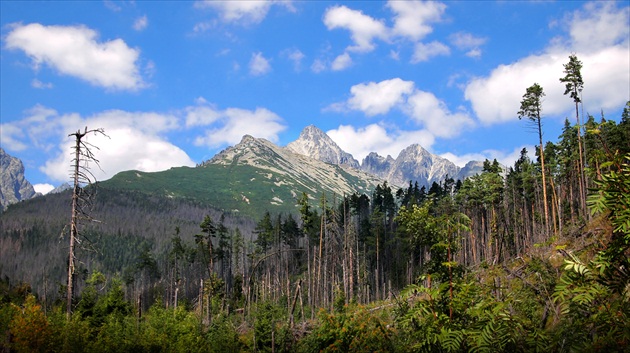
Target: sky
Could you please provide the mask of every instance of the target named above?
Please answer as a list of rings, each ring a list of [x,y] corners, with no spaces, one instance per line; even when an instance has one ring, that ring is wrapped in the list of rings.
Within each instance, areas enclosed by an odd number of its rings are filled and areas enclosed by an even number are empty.
[[[619,121],[623,107],[630,98],[630,7],[628,1],[293,1],[289,0],[253,1],[2,1],[0,5],[0,147],[24,162],[26,178],[42,193],[70,180],[73,139],[70,135],[80,130],[103,128],[107,136],[87,135],[100,167],[90,166],[97,180],[106,180],[122,170],[158,171],[180,166],[193,166],[238,143],[245,133],[283,146],[297,139],[303,128],[314,124],[359,161],[371,152],[395,158],[402,149],[415,143],[462,166],[469,160],[495,159],[509,167],[526,147],[531,153],[539,138],[517,114],[526,88],[538,82],[543,88],[543,131],[545,141],[556,142],[566,119],[576,124],[574,101],[564,93],[564,66],[572,53],[583,63],[582,113]]]

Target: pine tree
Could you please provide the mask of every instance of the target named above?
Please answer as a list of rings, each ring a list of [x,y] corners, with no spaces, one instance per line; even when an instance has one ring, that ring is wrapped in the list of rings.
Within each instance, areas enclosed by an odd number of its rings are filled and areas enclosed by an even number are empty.
[[[543,147],[544,149],[542,127],[542,99],[545,95],[542,88],[538,83],[534,83],[533,85],[526,89],[526,93],[524,94],[520,109],[518,112],[519,119],[526,117],[534,124],[539,138],[539,148],[541,167],[542,180],[543,202],[546,228],[548,232],[549,217],[547,193],[547,188],[544,156]]]

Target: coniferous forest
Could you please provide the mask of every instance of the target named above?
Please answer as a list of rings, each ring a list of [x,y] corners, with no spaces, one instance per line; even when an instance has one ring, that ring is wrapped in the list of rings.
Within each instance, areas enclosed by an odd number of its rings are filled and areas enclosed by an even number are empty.
[[[90,254],[81,252],[70,309],[65,298],[66,287],[41,290],[44,279],[32,278],[33,284],[4,278],[0,284],[0,352],[572,352],[630,352],[630,101],[619,118],[581,116],[579,107],[582,84],[579,59],[572,55],[564,70],[565,95],[576,103],[575,118],[567,119],[557,142],[543,141],[544,88],[535,83],[525,91],[520,107],[513,108],[526,127],[532,127],[536,151],[523,150],[519,159],[508,168],[486,159],[482,173],[464,180],[447,179],[427,187],[414,182],[398,190],[383,182],[369,195],[302,195],[295,214],[266,214],[254,223],[228,217],[217,211],[205,212],[197,205],[186,205],[187,224],[169,224],[168,213],[183,207],[170,200],[152,222],[136,226],[169,235],[159,245],[124,233],[108,239],[85,227],[93,242],[112,242],[99,270],[89,266]],[[4,246],[28,246],[48,225],[34,223],[29,232],[10,232],[5,220]],[[67,272],[67,249],[57,244],[58,262],[45,264]],[[117,216],[120,224],[134,221],[130,210]],[[117,263],[131,263],[121,271],[113,271]],[[129,195],[115,201],[133,203]],[[114,197],[112,193],[101,192],[102,197]]]

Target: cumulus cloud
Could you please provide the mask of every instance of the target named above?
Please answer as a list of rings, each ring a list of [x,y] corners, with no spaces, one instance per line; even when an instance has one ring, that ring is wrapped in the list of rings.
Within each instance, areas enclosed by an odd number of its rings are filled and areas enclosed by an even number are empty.
[[[304,53],[302,53],[299,49],[295,48],[291,48],[293,49],[287,49],[282,52],[282,55],[289,59],[293,64],[293,67],[296,72],[298,72],[302,70],[302,62],[305,57]]]
[[[585,52],[603,49],[624,42],[627,46],[630,35],[630,7],[618,9],[615,2],[591,2],[584,5],[583,9],[575,11],[566,20],[568,23],[572,49],[579,52]]]
[[[229,108],[222,111],[216,111],[219,123],[206,130],[203,136],[196,137],[195,145],[201,146],[218,147],[227,144],[236,144],[242,139],[243,135],[248,134],[260,138],[264,138],[273,142],[278,142],[278,134],[287,128],[279,116],[265,108],[258,108],[253,111],[239,108]]]
[[[312,64],[311,67],[311,71],[313,71],[315,73],[319,73],[326,70],[326,66],[325,62],[321,59],[315,59]]]
[[[137,31],[141,31],[147,28],[148,24],[148,19],[146,15],[145,15],[141,17],[140,17],[135,20],[133,25],[133,29]]]
[[[25,133],[23,129],[19,126],[15,124],[9,123],[2,123],[0,126],[0,141],[2,141],[2,147],[8,150],[17,152],[26,150],[28,146],[23,140]]]
[[[508,167],[513,166],[515,162],[519,159],[523,148],[527,149],[529,158],[531,159],[535,158],[534,149],[536,148],[532,145],[523,145],[513,149],[512,151],[502,151],[489,149],[478,153],[472,153],[460,155],[456,155],[450,152],[442,154],[440,156],[449,160],[458,166],[463,167],[470,161],[482,161],[487,160],[491,161],[495,159],[502,165]]]
[[[37,79],[33,79],[31,82],[31,86],[38,89],[49,89],[53,88],[53,84],[49,82],[47,83],[45,83]]]
[[[354,45],[348,47],[346,50],[360,52],[367,52],[374,49],[373,40],[377,38],[386,39],[388,35],[388,27],[381,21],[364,14],[360,11],[351,9],[345,6],[340,6],[336,5],[327,9],[324,15],[324,23],[329,30],[336,29],[345,29],[350,31]]]
[[[394,25],[392,31],[394,35],[408,38],[414,41],[422,40],[427,35],[432,32],[432,28],[430,24],[442,21],[442,16],[446,8],[444,4],[439,2],[417,1],[389,1],[387,5],[394,13]]]
[[[123,170],[135,169],[145,171],[155,171],[164,170],[174,166],[194,166],[195,164],[183,150],[169,142],[166,134],[179,128],[178,118],[173,115],[148,112],[128,112],[117,110],[106,111],[84,117],[77,114],[60,114],[54,110],[43,106],[36,106],[28,111],[22,120],[7,123],[8,126],[22,130],[23,134],[13,134],[9,130],[8,135],[13,139],[49,157],[40,170],[52,180],[60,182],[69,180],[68,170],[72,160],[71,150],[74,142],[68,134],[88,127],[88,129],[103,128],[109,137],[89,134],[84,140],[99,148],[92,151],[100,162],[100,169],[95,166],[91,169],[97,180],[104,180]],[[3,125],[3,134],[6,132]]]
[[[52,181],[60,182],[69,180],[68,169],[71,164],[73,139],[67,135],[78,130],[103,128],[107,136],[89,134],[84,139],[100,149],[93,151],[100,162],[100,169],[95,166],[91,169],[97,180],[105,180],[123,170],[138,170],[152,172],[179,166],[195,166],[195,162],[179,147],[170,142],[170,137],[184,130],[192,131],[193,137],[190,142],[198,146],[216,148],[238,143],[245,133],[277,142],[279,133],[287,128],[284,122],[277,114],[264,108],[252,110],[233,108],[220,109],[201,97],[196,99],[195,104],[168,113],[154,112],[131,112],[119,110],[102,111],[86,117],[75,113],[60,114],[56,110],[38,105],[26,111],[23,119],[1,124],[0,133],[3,148],[13,151],[31,150],[44,156],[48,160],[39,168]]]
[[[349,53],[345,52],[334,59],[331,65],[331,69],[334,71],[339,71],[344,70],[352,65],[352,59],[349,54]]]
[[[370,152],[375,152],[384,157],[391,155],[394,159],[405,148],[413,144],[419,144],[426,148],[431,148],[435,140],[432,134],[425,130],[404,131],[396,129],[387,129],[385,124],[371,124],[367,126],[359,128],[347,125],[341,125],[336,129],[329,130],[327,133],[337,144],[343,150],[351,154],[360,161],[364,159]]]
[[[34,184],[33,187],[35,191],[44,195],[48,193],[54,189],[55,188],[53,185],[46,183],[43,183],[39,184]]]
[[[195,7],[203,9],[208,8],[213,8],[219,12],[220,18],[223,22],[234,23],[245,25],[257,24],[263,21],[267,15],[272,5],[278,5],[283,6],[290,11],[295,11],[290,0],[276,1],[278,0],[249,0],[227,1],[204,0],[195,2]]]
[[[329,30],[338,29],[345,29],[349,31],[353,44],[345,48],[345,52],[365,53],[374,50],[376,46],[375,41],[379,40],[389,43],[399,39],[404,39],[416,44],[416,49],[411,63],[415,63],[428,60],[436,55],[447,55],[450,51],[446,45],[435,41],[428,44],[418,43],[433,31],[432,24],[442,21],[442,17],[446,8],[443,3],[437,2],[413,1],[389,1],[387,6],[393,13],[393,25],[390,27],[386,25],[384,20],[375,18],[365,14],[361,11],[352,9],[345,6],[336,5],[328,8],[324,15],[323,22]],[[398,61],[398,53],[392,52],[392,58]]]
[[[449,38],[452,44],[459,49],[464,50],[478,47],[484,44],[487,40],[487,38],[477,37],[469,33],[465,32],[457,32],[450,35]]]
[[[563,75],[563,64],[568,63],[568,56],[574,52],[583,63],[582,74],[584,82],[583,101],[586,111],[597,111],[622,107],[630,96],[630,86],[627,81],[630,76],[630,50],[629,37],[630,7],[618,8],[615,2],[595,2],[585,4],[583,8],[566,17],[566,28],[569,28],[569,37],[563,40],[556,37],[542,53],[525,57],[513,63],[498,66],[488,76],[473,78],[465,88],[465,98],[469,100],[478,119],[485,124],[491,124],[514,120],[521,100],[526,88],[537,82],[542,86],[546,95],[543,105],[543,115],[563,116],[571,112],[574,106],[572,100],[564,94],[564,85],[558,81]]]
[[[326,110],[337,111],[355,110],[363,112],[368,117],[387,114],[393,109],[398,109],[409,118],[411,122],[423,129],[415,132],[422,131],[423,140],[427,140],[430,134],[432,145],[434,137],[449,138],[457,136],[464,130],[474,127],[475,123],[468,113],[464,110],[452,112],[443,101],[437,98],[434,94],[417,89],[413,81],[405,81],[399,78],[376,82],[362,83],[351,87],[350,91],[351,95],[347,101],[333,104]],[[379,126],[372,126],[371,130],[361,131],[375,133],[383,130],[378,130]],[[396,132],[397,138],[408,136],[403,132]],[[350,127],[346,127],[344,132],[349,133]]]
[[[450,51],[449,47],[442,43],[437,41],[433,41],[427,44],[421,43],[416,43],[411,61],[412,63],[416,63],[423,62],[427,61],[433,57],[443,55],[449,55]]]
[[[271,66],[268,59],[263,56],[261,52],[256,52],[258,53],[253,53],[249,63],[249,71],[251,75],[255,76],[259,76],[264,75],[271,71]]]
[[[364,112],[367,116],[371,116],[388,113],[392,108],[404,102],[406,96],[410,94],[414,89],[414,83],[410,81],[405,81],[399,78],[389,79],[377,83],[373,82],[358,84],[351,87],[350,92],[352,96],[347,102],[347,106],[351,109]]]
[[[460,132],[474,126],[474,123],[467,112],[451,112],[443,101],[439,100],[433,93],[417,90],[414,94],[409,97],[406,109],[409,109],[409,115],[427,130],[438,137],[449,138],[459,135]]]
[[[21,50],[31,58],[34,68],[38,69],[44,64],[62,74],[79,78],[94,85],[116,90],[137,90],[145,87],[137,63],[140,53],[138,49],[130,48],[121,38],[99,43],[97,32],[84,26],[45,26],[38,23],[34,23],[26,25],[16,24],[6,37],[6,48],[16,50]]]
[[[480,48],[487,40],[487,38],[481,37],[477,37],[469,33],[465,32],[457,32],[449,36],[450,42],[458,49],[466,51],[466,56],[474,58],[478,58],[481,57],[482,52]]]
[[[199,103],[203,104],[201,105],[186,108],[186,112],[185,123],[186,127],[205,126],[209,125],[217,121],[221,118],[221,113],[214,107],[205,105],[205,100]]]

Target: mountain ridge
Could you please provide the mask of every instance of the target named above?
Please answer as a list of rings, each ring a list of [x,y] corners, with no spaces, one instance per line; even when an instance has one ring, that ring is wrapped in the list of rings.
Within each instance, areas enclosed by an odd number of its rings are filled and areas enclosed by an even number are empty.
[[[477,161],[470,161],[462,168],[447,159],[431,153],[418,144],[413,144],[403,149],[395,159],[391,156],[383,157],[374,152],[369,153],[360,164],[351,154],[344,151],[324,132],[313,125],[308,125],[301,133],[298,139],[287,144],[286,148],[309,157],[328,163],[336,164],[345,167],[358,169],[385,180],[391,185],[403,186],[410,182],[415,182],[428,187],[434,182],[440,183],[447,177],[455,179],[463,179],[482,172],[483,168],[483,162]]]

